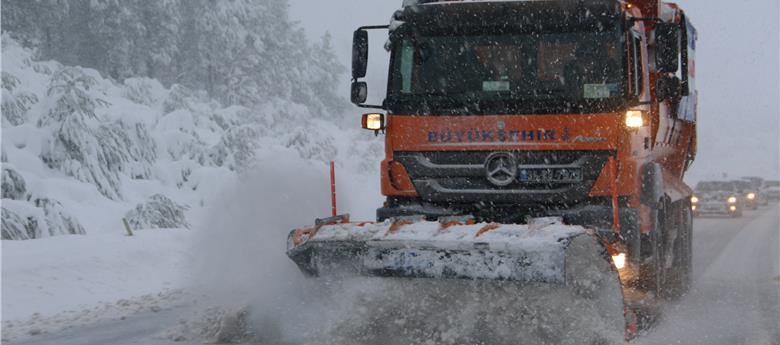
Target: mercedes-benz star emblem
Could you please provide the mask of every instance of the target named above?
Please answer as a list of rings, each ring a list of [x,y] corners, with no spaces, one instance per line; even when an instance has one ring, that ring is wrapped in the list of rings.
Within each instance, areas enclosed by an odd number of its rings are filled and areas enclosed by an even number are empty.
[[[489,155],[485,162],[486,177],[489,182],[497,186],[506,186],[510,184],[515,180],[517,173],[517,165],[516,160],[513,154],[506,152],[496,152]]]

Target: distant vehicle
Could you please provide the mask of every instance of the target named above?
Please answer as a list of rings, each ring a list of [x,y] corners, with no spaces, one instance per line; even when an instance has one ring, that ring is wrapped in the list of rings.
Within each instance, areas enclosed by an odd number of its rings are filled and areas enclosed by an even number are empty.
[[[721,214],[736,217],[741,217],[743,213],[743,201],[738,192],[736,184],[732,181],[702,181],[697,184],[691,199],[692,209],[694,216],[709,214]]]
[[[768,200],[763,193],[763,189],[764,179],[760,177],[750,176],[741,178],[744,180],[750,181],[753,187],[753,190],[757,190],[756,197],[758,205],[765,206],[768,204]]]
[[[768,201],[780,201],[780,180],[769,180],[765,181],[763,186],[762,191]]]
[[[751,181],[745,180],[736,180],[732,182],[734,183],[740,198],[742,198],[744,206],[747,209],[754,210],[758,208],[759,192],[759,188],[755,187]]]

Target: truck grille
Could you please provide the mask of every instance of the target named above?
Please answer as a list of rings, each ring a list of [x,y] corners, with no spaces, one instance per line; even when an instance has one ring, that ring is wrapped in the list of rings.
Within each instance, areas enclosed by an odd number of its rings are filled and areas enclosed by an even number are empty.
[[[394,159],[404,165],[418,193],[424,200],[452,204],[462,204],[483,202],[497,204],[570,204],[585,200],[608,158],[608,152],[590,151],[523,151],[507,152],[514,160],[516,166],[514,177],[505,185],[498,185],[487,178],[486,161],[495,152],[485,151],[460,151],[456,152],[395,152]]]

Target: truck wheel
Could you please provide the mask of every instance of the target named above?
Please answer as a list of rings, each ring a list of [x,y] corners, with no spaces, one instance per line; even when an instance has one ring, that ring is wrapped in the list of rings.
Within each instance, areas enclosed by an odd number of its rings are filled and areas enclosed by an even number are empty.
[[[690,207],[686,202],[681,202],[674,206],[672,210],[674,217],[673,226],[676,226],[678,235],[673,246],[674,257],[671,268],[666,272],[667,279],[667,288],[663,295],[670,299],[676,299],[681,297],[686,294],[690,286],[692,275],[692,217]]]
[[[656,296],[661,296],[664,288],[665,271],[663,266],[664,250],[664,239],[665,229],[668,224],[668,204],[663,192],[663,178],[661,164],[653,162],[642,166],[642,191],[640,197],[640,202],[650,208],[650,217],[653,221],[651,232],[641,236],[639,273],[636,277],[634,284],[641,291],[652,293]]]
[[[687,250],[686,254],[687,270],[687,274],[685,282],[685,293],[687,293],[693,281],[693,222],[693,217],[690,211],[690,207],[688,207],[689,212],[689,216],[685,218],[686,220],[686,238]]]
[[[639,288],[646,292],[651,292],[656,296],[662,296],[664,288],[664,276],[665,270],[663,266],[663,240],[662,235],[664,227],[667,223],[665,210],[659,209],[652,211],[655,215],[655,223],[651,232],[647,235],[643,236],[642,247],[643,260],[640,266],[640,273],[638,277]]]

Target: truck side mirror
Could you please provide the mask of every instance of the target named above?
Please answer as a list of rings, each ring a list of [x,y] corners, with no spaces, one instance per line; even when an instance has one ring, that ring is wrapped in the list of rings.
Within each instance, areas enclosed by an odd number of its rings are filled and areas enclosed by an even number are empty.
[[[674,73],[678,71],[679,63],[680,29],[679,24],[663,23],[657,23],[655,29],[656,51],[656,65],[658,70],[662,72]]]
[[[356,81],[351,84],[351,102],[355,104],[362,104],[366,101],[367,97],[367,82],[358,82]]]
[[[353,79],[357,79],[365,77],[367,71],[368,55],[368,32],[363,29],[357,29],[353,35],[352,58],[352,75]]]

